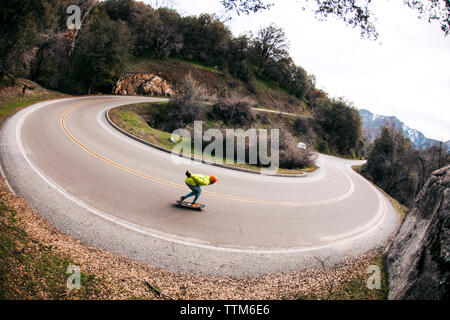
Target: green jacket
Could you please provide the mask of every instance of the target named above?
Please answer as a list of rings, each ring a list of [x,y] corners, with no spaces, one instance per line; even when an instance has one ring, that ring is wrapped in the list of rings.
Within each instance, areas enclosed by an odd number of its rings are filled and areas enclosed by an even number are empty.
[[[205,175],[193,174],[191,174],[191,177],[186,178],[185,181],[188,184],[194,186],[198,185],[201,186],[210,185],[210,177]]]

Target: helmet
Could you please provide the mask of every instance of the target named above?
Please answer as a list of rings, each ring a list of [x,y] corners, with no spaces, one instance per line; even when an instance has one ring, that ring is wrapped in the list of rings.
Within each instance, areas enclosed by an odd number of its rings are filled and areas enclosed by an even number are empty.
[[[218,181],[218,178],[216,176],[212,175],[210,176],[210,180],[213,184],[214,183]]]

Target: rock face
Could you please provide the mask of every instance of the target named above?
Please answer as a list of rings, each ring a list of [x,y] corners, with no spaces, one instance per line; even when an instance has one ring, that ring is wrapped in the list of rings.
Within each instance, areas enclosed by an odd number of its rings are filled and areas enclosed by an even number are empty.
[[[113,90],[113,94],[118,95],[140,95],[163,96],[172,96],[174,92],[167,82],[159,76],[149,73],[139,73],[126,76],[119,79],[115,86]]]
[[[389,299],[449,299],[450,271],[450,165],[434,172],[416,198],[414,208],[409,210],[402,225],[392,244],[385,254],[385,266],[388,274],[389,292]]]

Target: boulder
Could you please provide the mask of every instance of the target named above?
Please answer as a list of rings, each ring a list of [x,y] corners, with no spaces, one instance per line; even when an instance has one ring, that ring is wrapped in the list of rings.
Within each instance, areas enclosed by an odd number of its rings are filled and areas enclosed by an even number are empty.
[[[413,208],[408,211],[398,233],[384,255],[384,263],[388,277],[389,291],[389,299],[449,299],[450,253],[450,165],[434,172],[416,198]]]
[[[118,95],[139,95],[162,96],[171,96],[174,94],[174,90],[170,86],[167,81],[156,75],[149,73],[138,73],[125,76],[118,80],[113,90],[113,94]]]

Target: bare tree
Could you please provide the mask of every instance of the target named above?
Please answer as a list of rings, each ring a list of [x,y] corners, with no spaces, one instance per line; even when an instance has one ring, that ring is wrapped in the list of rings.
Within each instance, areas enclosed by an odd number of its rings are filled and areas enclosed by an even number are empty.
[[[97,2],[96,0],[87,0],[85,2],[87,6],[87,7],[86,11],[81,20],[81,26],[83,26],[83,24],[86,18],[89,14],[92,9]],[[73,39],[71,43],[69,53],[69,57],[71,56],[75,48],[77,40],[78,40],[79,36],[79,30],[82,30],[77,28],[75,30],[75,35],[74,33]]]
[[[327,261],[331,258],[329,257],[322,259],[318,257],[314,257],[315,260],[319,262],[321,266],[326,278],[326,282],[328,283],[328,297],[325,299],[329,299],[332,296],[334,287],[334,281],[328,273],[328,269],[326,265]]]
[[[169,25],[165,23],[161,23],[158,27],[158,31],[156,35],[155,51],[158,58],[165,58],[169,56],[173,51],[179,52],[183,46],[183,35],[176,30],[174,26]]]

